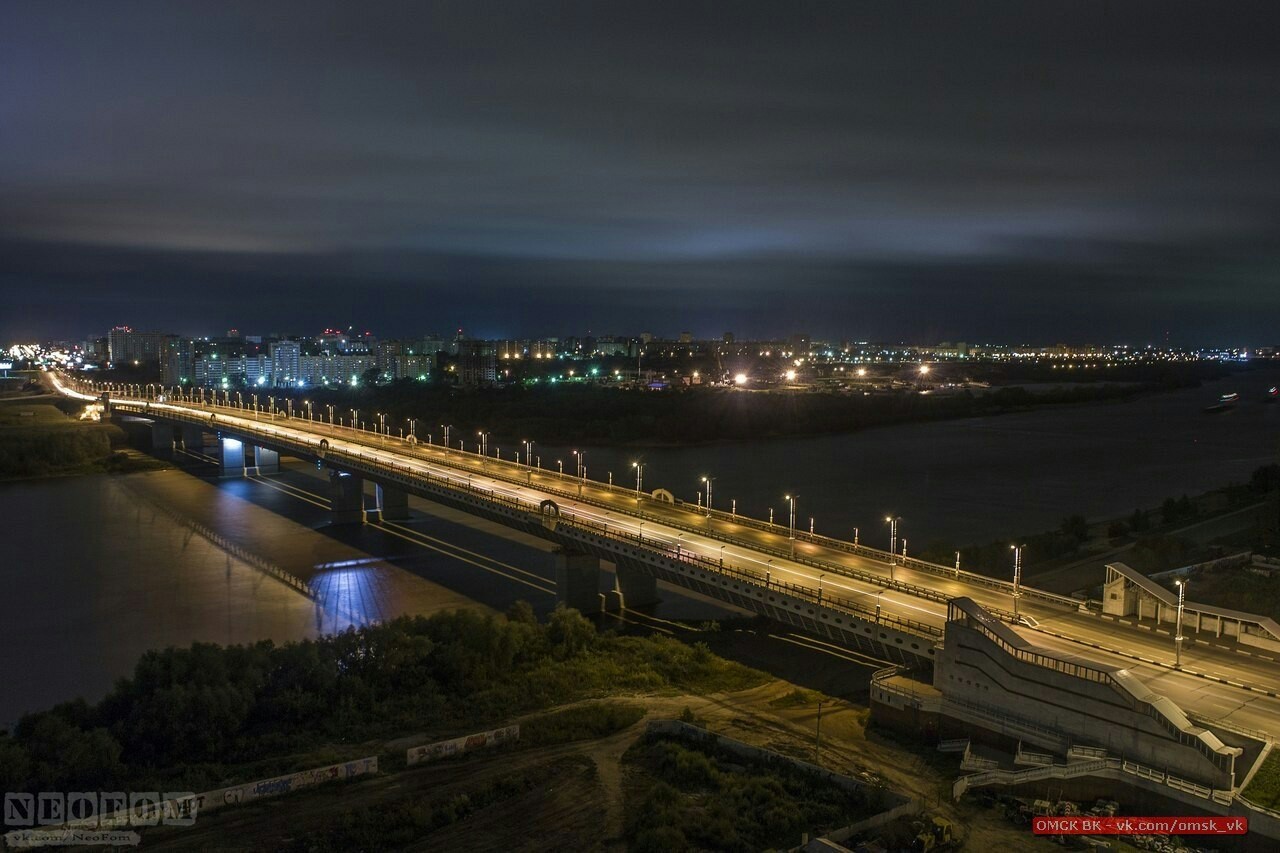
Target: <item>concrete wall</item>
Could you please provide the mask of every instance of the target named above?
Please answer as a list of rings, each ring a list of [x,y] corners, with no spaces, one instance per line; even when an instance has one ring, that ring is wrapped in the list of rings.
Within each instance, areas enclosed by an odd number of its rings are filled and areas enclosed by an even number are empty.
[[[958,620],[947,624],[946,640],[935,667],[934,684],[947,697],[1002,711],[1063,733],[1073,743],[1104,748],[1108,753],[1217,787],[1231,787],[1231,777],[1191,744],[1179,743],[1147,703],[1140,702],[1107,681],[1090,680],[1017,659],[979,631]]]

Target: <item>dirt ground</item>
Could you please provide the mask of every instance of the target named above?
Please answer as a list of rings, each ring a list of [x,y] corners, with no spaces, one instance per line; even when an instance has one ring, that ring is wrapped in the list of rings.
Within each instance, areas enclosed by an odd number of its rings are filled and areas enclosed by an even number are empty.
[[[509,774],[551,767],[554,783],[499,802],[418,840],[407,850],[545,850],[622,851],[624,821],[622,755],[643,733],[646,720],[678,717],[686,706],[712,731],[812,760],[818,697],[823,699],[821,764],[853,776],[865,771],[880,776],[890,789],[922,799],[927,809],[952,819],[967,850],[1049,850],[1054,846],[1006,822],[993,811],[950,803],[949,788],[955,772],[944,759],[922,746],[903,745],[866,727],[867,709],[840,700],[797,692],[795,684],[777,679],[754,689],[728,694],[621,697],[645,705],[646,718],[619,733],[600,739],[532,749],[475,754],[458,760],[395,772],[206,815],[191,828],[163,828],[144,834],[143,843],[148,850],[273,850],[286,840],[320,826],[338,812],[373,804],[383,799],[418,795],[435,800],[473,790]]]

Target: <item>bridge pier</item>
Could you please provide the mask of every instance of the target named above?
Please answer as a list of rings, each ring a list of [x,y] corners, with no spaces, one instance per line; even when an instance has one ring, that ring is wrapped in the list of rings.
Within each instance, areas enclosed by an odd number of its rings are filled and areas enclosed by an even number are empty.
[[[364,478],[330,468],[330,494],[331,524],[358,524],[364,522]]]
[[[628,608],[649,606],[657,603],[657,579],[645,570],[619,563],[615,565],[615,588],[607,596],[608,609],[624,610]]]
[[[245,476],[245,446],[240,439],[222,435],[219,439],[221,455],[221,475],[225,477],[232,476]]]
[[[187,453],[192,453],[198,455],[203,454],[204,446],[204,431],[198,426],[183,425],[181,428],[181,440],[183,448]]]
[[[379,483],[375,486],[377,509],[381,521],[401,521],[410,519],[408,501],[408,493],[401,489],[389,487]]]
[[[258,474],[272,474],[279,473],[280,468],[279,463],[279,455],[277,451],[260,446],[254,446],[253,449],[255,466]]]
[[[602,596],[599,591],[600,577],[600,566],[599,559],[593,555],[561,548],[555,555],[556,564],[555,575],[557,600],[566,606],[587,614],[599,613],[603,608]]]
[[[153,453],[163,458],[172,458],[175,447],[175,433],[173,424],[162,421],[153,421],[151,429],[151,444]]]

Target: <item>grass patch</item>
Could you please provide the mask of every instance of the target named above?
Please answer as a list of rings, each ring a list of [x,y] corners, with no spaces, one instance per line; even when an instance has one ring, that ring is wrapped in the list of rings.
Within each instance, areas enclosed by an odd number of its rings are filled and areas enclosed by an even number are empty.
[[[320,828],[303,834],[285,843],[279,849],[288,853],[343,853],[347,851],[403,849],[430,833],[464,820],[479,811],[549,784],[576,765],[581,766],[584,759],[571,757],[483,784],[465,792],[430,798],[418,795],[380,801],[362,808],[343,811]]]
[[[526,746],[543,746],[608,736],[629,727],[641,719],[645,712],[641,706],[633,704],[604,702],[590,702],[539,716],[521,724],[520,743]]]
[[[628,792],[626,836],[631,850],[640,853],[695,850],[748,851],[787,848],[797,843],[804,832],[816,833],[846,825],[881,810],[882,800],[878,792],[850,792],[783,762],[766,764],[735,755],[711,743],[697,743],[665,738],[648,738],[629,750],[623,759],[636,770],[638,783]]]
[[[791,708],[806,707],[814,704],[823,698],[821,694],[816,691],[808,690],[801,688],[797,688],[788,693],[770,701],[769,706],[777,708]]]
[[[1273,750],[1268,756],[1243,792],[1245,798],[1259,805],[1274,809],[1280,808],[1280,753]]]

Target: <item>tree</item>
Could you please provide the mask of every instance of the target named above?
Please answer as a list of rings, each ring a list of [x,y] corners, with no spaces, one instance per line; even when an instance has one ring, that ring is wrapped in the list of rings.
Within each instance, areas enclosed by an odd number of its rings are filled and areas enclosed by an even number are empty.
[[[506,613],[507,620],[512,623],[523,624],[538,624],[532,606],[526,601],[522,600],[518,600],[509,607]]]
[[[565,658],[575,656],[589,645],[595,636],[595,626],[577,610],[558,605],[549,618],[547,628],[548,638],[558,657]]]
[[[1089,537],[1088,523],[1084,517],[1078,514],[1069,516],[1062,521],[1061,528],[1062,532],[1078,544],[1086,541]]]

